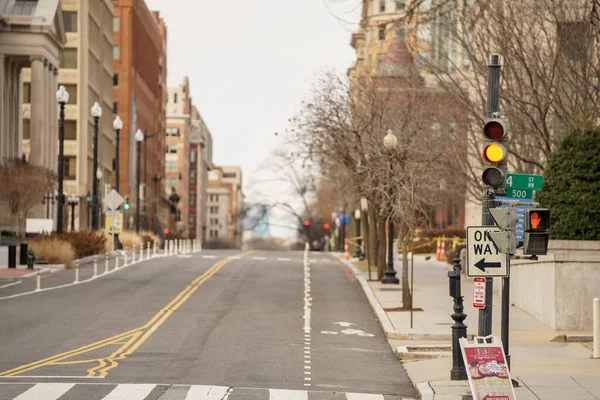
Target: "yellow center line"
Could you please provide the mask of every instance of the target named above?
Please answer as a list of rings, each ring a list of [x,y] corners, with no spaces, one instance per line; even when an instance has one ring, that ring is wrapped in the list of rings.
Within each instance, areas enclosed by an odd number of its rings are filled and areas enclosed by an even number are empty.
[[[123,344],[121,348],[114,352],[109,357],[92,360],[88,362],[98,362],[99,365],[88,370],[88,376],[93,376],[96,372],[105,377],[109,370],[119,365],[116,360],[122,359],[131,354],[141,346],[177,309],[183,305],[200,286],[219,271],[222,267],[230,262],[233,258],[226,258],[216,263],[204,273],[195,279],[179,293],[165,306],[158,311],[150,320],[140,327],[78,348],[2,372],[0,376],[13,376],[54,364],[75,364],[84,362],[60,362],[66,359],[114,344]],[[236,257],[243,257],[255,252],[249,251],[236,255]]]

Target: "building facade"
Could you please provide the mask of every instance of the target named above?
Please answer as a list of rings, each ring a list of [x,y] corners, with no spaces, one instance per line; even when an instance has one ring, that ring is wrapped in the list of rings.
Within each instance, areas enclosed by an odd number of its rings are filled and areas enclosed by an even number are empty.
[[[166,124],[165,105],[167,96],[166,79],[166,25],[158,13],[150,11],[143,0],[114,0],[113,4],[114,8],[113,31],[113,56],[114,62],[112,120],[118,115],[123,122],[123,128],[120,133],[119,142],[119,193],[130,200],[131,207],[125,218],[125,226],[132,229],[135,225],[137,190],[137,162],[140,157],[140,228],[160,232],[168,222],[159,208],[167,208],[160,183],[164,176],[166,137]],[[139,155],[134,137],[137,130],[144,132],[144,140],[141,144]]]
[[[212,136],[206,124],[195,106],[192,106],[191,136],[191,152],[195,152],[195,155],[190,157],[190,162],[196,158],[197,160],[195,165],[196,175],[195,191],[196,201],[195,209],[193,211],[195,215],[195,227],[194,238],[198,238],[202,240],[206,237],[207,225],[207,219],[206,215],[207,207],[208,172],[213,169],[212,160]],[[191,193],[192,184],[190,180],[190,191]],[[190,204],[190,212],[192,213],[192,207]],[[190,216],[190,224],[192,219]]]
[[[240,167],[236,166],[221,166],[215,168],[208,173],[207,208],[207,217],[208,221],[207,228],[208,236],[204,239],[209,246],[211,242],[224,242],[228,248],[242,248],[244,213],[244,198],[242,190],[242,172]],[[223,196],[226,192],[226,198]],[[216,237],[214,232],[217,232]]]
[[[197,149],[193,155],[195,160],[192,164],[194,168],[193,177],[190,166],[191,148],[190,140],[191,126],[192,101],[190,93],[189,79],[185,77],[183,83],[177,87],[168,89],[166,141],[165,167],[163,187],[166,194],[170,196],[174,192],[180,197],[177,205],[176,232],[183,237],[190,237],[190,230],[195,231],[195,218],[190,225],[190,195],[191,191],[190,182],[194,181],[192,187],[195,191],[196,183]],[[196,204],[198,198],[192,198]]]

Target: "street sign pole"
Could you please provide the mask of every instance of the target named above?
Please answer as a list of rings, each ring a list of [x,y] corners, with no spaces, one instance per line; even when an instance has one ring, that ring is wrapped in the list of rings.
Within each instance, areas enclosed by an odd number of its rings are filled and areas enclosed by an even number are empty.
[[[487,95],[486,118],[492,118],[494,114],[499,111],[500,74],[501,68],[498,55],[492,55],[490,63],[488,67],[488,82]],[[492,313],[493,291],[493,278],[486,278],[486,291],[485,308],[479,310],[478,327],[478,336],[483,337],[488,336],[492,334]],[[495,196],[492,188],[484,188],[482,203],[482,225],[487,226],[494,226],[494,221],[488,209],[495,208]]]

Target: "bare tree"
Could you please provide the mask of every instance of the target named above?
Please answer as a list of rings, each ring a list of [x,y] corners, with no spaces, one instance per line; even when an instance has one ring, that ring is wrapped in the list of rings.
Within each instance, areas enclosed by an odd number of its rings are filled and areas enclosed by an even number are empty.
[[[42,167],[30,165],[25,161],[18,159],[14,159],[0,165],[0,199],[6,202],[10,213],[13,229],[18,236],[23,236],[25,229],[25,223],[28,213],[35,205],[40,204],[43,196],[54,188],[55,178],[53,172],[48,169]]]

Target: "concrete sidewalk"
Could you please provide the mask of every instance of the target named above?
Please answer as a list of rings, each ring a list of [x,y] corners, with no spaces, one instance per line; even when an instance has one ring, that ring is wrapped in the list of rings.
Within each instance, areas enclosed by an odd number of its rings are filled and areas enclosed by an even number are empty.
[[[472,399],[467,382],[450,381],[451,359],[450,355],[453,302],[449,294],[447,273],[451,265],[415,255],[414,262],[414,307],[424,309],[413,313],[413,326],[410,325],[410,312],[392,310],[402,306],[402,291],[399,285],[384,285],[376,281],[367,281],[365,274],[352,267],[374,310],[393,350],[397,353],[412,380],[424,400],[455,400]],[[553,341],[556,337],[586,334],[590,332],[561,332],[553,330],[536,319],[517,308],[510,307],[510,330],[511,375],[521,383],[515,390],[518,399],[579,400],[600,400],[600,360],[591,359],[591,344]],[[467,326],[470,337],[476,334],[478,313],[472,306],[472,279],[463,275],[462,283]],[[493,334],[500,337],[500,299],[495,297],[493,315]],[[396,271],[401,271],[401,262],[395,262]],[[497,279],[494,285],[501,285],[501,280]]]

